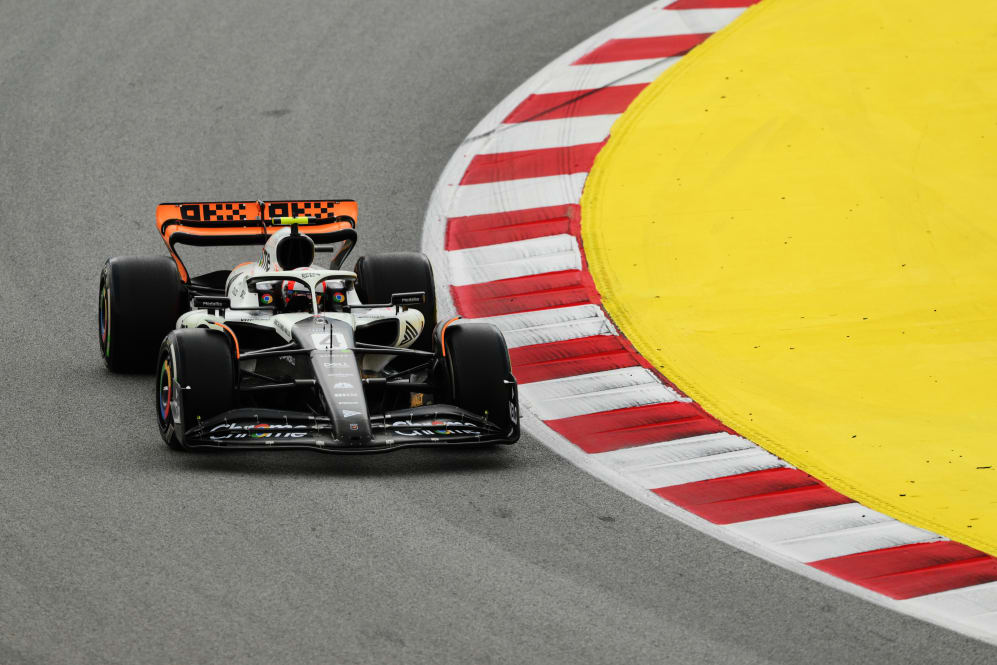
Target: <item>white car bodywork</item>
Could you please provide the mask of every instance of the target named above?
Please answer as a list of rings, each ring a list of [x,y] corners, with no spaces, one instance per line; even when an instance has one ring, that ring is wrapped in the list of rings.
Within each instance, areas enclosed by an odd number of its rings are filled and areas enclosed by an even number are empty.
[[[354,330],[366,324],[391,317],[399,321],[397,336],[388,346],[408,348],[417,340],[425,325],[424,315],[418,310],[393,306],[371,308],[362,303],[356,292],[356,272],[324,269],[315,265],[283,271],[276,261],[276,245],[291,232],[287,228],[273,235],[264,246],[260,260],[239,265],[234,269],[226,280],[225,293],[229,307],[213,309],[195,309],[180,316],[176,328],[216,328],[232,334],[225,324],[232,322],[245,323],[272,329],[287,342],[292,342],[291,330],[294,324],[304,319],[317,316],[344,321]],[[282,313],[279,296],[269,304],[261,302],[261,295],[251,287],[251,283],[274,282],[274,291],[279,293],[281,284],[293,280],[298,286],[307,285],[311,298],[311,312]],[[364,357],[362,370],[379,372],[392,356],[369,354]],[[345,294],[342,311],[326,311],[329,307],[320,307],[320,295],[325,298],[333,297],[331,291]]]

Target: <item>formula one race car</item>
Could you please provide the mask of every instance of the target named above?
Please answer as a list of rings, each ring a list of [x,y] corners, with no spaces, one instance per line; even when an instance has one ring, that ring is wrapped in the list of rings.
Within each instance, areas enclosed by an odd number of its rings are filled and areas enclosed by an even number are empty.
[[[116,372],[156,371],[156,414],[162,439],[174,449],[304,449],[348,453],[389,451],[405,447],[513,443],[519,438],[518,397],[504,338],[492,324],[455,319],[437,323],[433,270],[426,256],[412,252],[360,257],[353,272],[340,269],[356,242],[357,203],[346,200],[160,204],[156,222],[171,257],[117,257],[108,260],[101,273],[98,307],[99,343],[106,366]],[[263,245],[257,260],[192,278],[176,251],[178,245]],[[328,268],[316,266],[316,253],[329,254]]]

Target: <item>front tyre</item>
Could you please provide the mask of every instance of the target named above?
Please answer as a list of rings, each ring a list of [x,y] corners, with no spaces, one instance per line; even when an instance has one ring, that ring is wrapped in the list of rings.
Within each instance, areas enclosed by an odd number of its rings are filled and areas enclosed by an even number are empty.
[[[156,386],[157,419],[161,436],[169,447],[178,450],[186,450],[184,434],[191,428],[236,406],[236,394],[237,364],[229,338],[220,331],[205,329],[181,329],[169,333],[160,346]]]
[[[519,439],[519,410],[517,385],[511,371],[510,359],[505,340],[498,328],[489,323],[457,320],[446,324],[441,324],[434,332],[438,371],[437,382],[443,386],[443,396],[445,401],[482,417],[499,427],[511,443]]]
[[[153,372],[157,348],[166,334],[173,329],[179,316],[188,309],[186,289],[180,278],[176,265],[170,257],[113,257],[106,262],[100,276],[97,321],[99,347],[106,366],[113,372]]]

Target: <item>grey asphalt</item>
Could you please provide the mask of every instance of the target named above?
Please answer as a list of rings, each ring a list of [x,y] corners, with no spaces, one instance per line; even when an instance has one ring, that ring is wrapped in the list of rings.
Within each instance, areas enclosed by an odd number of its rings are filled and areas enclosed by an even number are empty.
[[[112,376],[102,367],[94,336],[98,270],[108,255],[164,253],[152,219],[158,201],[338,195],[359,199],[362,252],[417,249],[428,194],[458,142],[504,95],[558,54],[642,4],[644,0],[590,1],[274,2],[66,2],[7,0],[0,3],[0,532],[0,663],[956,663],[995,662],[995,649],[797,577],[670,520],[574,468],[527,435],[512,450],[461,452],[408,451],[371,458],[338,458],[305,453],[202,455],[169,452],[155,431],[152,378]]]

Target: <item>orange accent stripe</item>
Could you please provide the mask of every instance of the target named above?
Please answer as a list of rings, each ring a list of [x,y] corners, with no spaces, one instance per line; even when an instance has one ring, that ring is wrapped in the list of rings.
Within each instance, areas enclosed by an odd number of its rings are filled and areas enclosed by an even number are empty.
[[[166,232],[162,234],[163,239],[177,265],[181,278],[184,283],[189,282],[189,276],[170,244],[170,239],[174,233],[183,233],[201,236],[215,236],[220,238],[235,237],[252,237],[261,235],[262,227],[254,228],[227,228],[223,227],[205,228],[198,228],[181,225],[175,225],[167,228]],[[324,224],[311,225],[306,233],[326,233],[354,227],[350,222],[336,222]],[[266,228],[266,235],[269,236],[286,227],[271,226]]]
[[[171,257],[176,265],[181,281],[186,285],[189,281],[189,275],[184,265],[177,254],[172,247],[170,247],[167,241],[167,247]]]
[[[221,222],[218,227],[194,227],[181,224],[169,226],[163,234],[164,239],[168,240],[174,233],[182,233],[200,236],[219,236],[223,237],[242,236],[261,236],[264,227],[260,226],[254,227],[224,227]],[[354,228],[351,222],[331,222],[330,223],[310,225],[303,233],[308,234],[326,233],[346,228]],[[266,226],[266,235],[272,235],[284,228],[279,226]]]
[[[441,330],[441,342],[442,354],[444,358],[446,356],[445,343],[445,333],[448,326],[462,317],[458,316],[451,319],[446,322]]]
[[[233,340],[235,346],[235,350],[236,358],[239,359],[240,355],[240,350],[238,340],[233,330],[229,327],[221,323],[214,322],[211,324],[217,326],[230,334]]]

